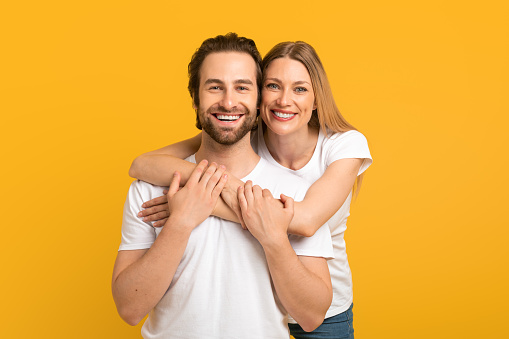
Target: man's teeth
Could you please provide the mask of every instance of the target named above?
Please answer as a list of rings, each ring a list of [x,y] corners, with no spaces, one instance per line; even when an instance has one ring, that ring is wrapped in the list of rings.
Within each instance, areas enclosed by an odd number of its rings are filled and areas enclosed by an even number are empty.
[[[292,113],[283,113],[275,111],[272,112],[278,117],[283,118],[290,118],[294,116],[296,114]]]
[[[240,118],[240,115],[222,115],[218,114],[217,116],[216,114],[217,119],[222,120],[234,121]]]

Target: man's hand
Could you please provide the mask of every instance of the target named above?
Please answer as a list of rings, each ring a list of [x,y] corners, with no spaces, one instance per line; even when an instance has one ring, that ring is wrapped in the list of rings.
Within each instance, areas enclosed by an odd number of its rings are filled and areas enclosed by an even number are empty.
[[[293,199],[281,194],[281,200],[275,199],[269,190],[265,189],[262,190],[260,186],[252,186],[252,181],[247,181],[244,187],[240,186],[238,190],[238,199],[242,214],[243,219],[247,228],[262,245],[269,241],[277,241],[283,237],[287,239],[287,232],[288,226],[293,217]]]
[[[227,177],[224,166],[219,166],[214,162],[207,168],[207,161],[203,159],[195,169],[184,187],[180,189],[180,173],[176,171],[170,185],[167,196],[170,215],[169,220],[178,221],[171,224],[182,227],[187,227],[194,228],[210,216],[216,204],[222,190],[227,181]]]

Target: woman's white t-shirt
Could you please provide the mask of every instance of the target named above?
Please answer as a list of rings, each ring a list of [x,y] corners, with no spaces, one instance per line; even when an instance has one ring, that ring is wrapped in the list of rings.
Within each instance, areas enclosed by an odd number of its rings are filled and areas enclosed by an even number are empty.
[[[252,132],[251,141],[253,148],[259,155],[270,163],[302,178],[312,184],[322,176],[329,165],[338,160],[348,158],[357,158],[364,159],[359,171],[358,175],[362,174],[371,164],[372,160],[365,136],[357,131],[353,130],[342,133],[336,133],[327,137],[320,131],[316,147],[310,161],[302,168],[298,170],[291,170],[279,164],[272,156],[268,150],[263,137],[261,123],[257,130]],[[352,193],[350,193],[343,205],[328,221],[331,234],[335,258],[328,261],[333,290],[333,299],[330,307],[326,314],[325,319],[346,311],[353,302],[352,277],[348,262],[344,237],[344,233],[347,227],[346,223],[349,213]],[[293,319],[289,317],[289,322],[296,323]]]

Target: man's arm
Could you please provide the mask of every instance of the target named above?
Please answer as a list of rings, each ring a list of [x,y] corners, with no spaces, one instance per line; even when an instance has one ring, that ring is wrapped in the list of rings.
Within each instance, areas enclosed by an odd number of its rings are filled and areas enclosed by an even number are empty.
[[[112,281],[112,293],[119,314],[124,321],[131,325],[137,325],[149,311],[154,308],[163,296],[170,284],[184,252],[192,229],[188,228],[175,218],[170,218],[151,248],[146,250],[119,251],[115,263]]]
[[[180,174],[176,172],[171,183],[168,194],[169,211],[173,212],[149,250],[119,251],[115,264],[112,280],[112,293],[120,316],[131,325],[136,325],[160,301],[171,282],[187,245],[192,230],[209,216],[218,199],[227,179],[224,166],[219,167],[213,163],[205,170],[207,162],[203,160],[193,172],[186,185],[179,191]]]
[[[194,137],[178,142],[153,151],[145,153],[137,157],[133,162],[129,170],[129,175],[134,178],[156,185],[163,186],[167,186],[172,179],[172,175],[174,171],[179,171],[181,175],[181,185],[186,184],[192,172],[196,168],[196,164],[183,160],[195,153],[199,148],[201,144],[201,132]],[[237,188],[244,183],[239,179],[233,176],[228,173],[228,181],[222,194],[222,198],[218,202],[212,213],[212,215],[228,220],[241,223],[244,227],[242,220],[239,220],[239,216],[240,210],[238,206],[236,195]],[[163,226],[169,214],[166,202],[167,202],[166,196],[161,196],[146,202],[142,206],[147,209],[140,212],[140,217],[145,217],[144,221],[155,221],[154,226],[157,227]]]
[[[243,218],[248,229],[263,247],[271,275],[277,294],[283,305],[291,316],[296,320],[305,331],[312,331],[322,323],[332,300],[332,287],[327,264],[325,258],[297,256],[288,238],[287,231],[288,226],[293,216],[293,199],[281,194],[281,200],[284,204],[284,208],[281,208],[281,203],[272,197],[270,191],[264,190],[248,181],[244,187],[239,187],[238,196]]]

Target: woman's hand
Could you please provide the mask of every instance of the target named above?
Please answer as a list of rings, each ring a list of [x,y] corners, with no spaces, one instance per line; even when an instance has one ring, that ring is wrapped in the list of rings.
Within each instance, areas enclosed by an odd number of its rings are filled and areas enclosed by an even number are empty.
[[[247,228],[259,242],[263,245],[269,242],[278,242],[281,237],[287,238],[287,229],[293,217],[294,212],[293,207],[294,199],[281,194],[281,200],[275,199],[269,190],[263,189],[257,185],[253,186],[250,180],[244,186],[240,186],[238,190],[238,199],[243,219]]]
[[[168,190],[164,190],[163,193],[165,195],[150,200],[142,204],[143,210],[138,213],[138,217],[143,217],[143,221],[147,222],[151,221],[155,221],[152,225],[155,227],[159,227],[163,226],[168,218],[169,214],[168,201],[166,194],[168,193]]]
[[[212,163],[207,169],[207,160],[202,160],[191,175],[185,186],[180,189],[180,173],[176,171],[170,185],[167,196],[171,220],[178,220],[177,224],[182,227],[194,228],[210,216],[216,204],[221,192],[227,181],[227,176],[225,173],[225,167]]]

